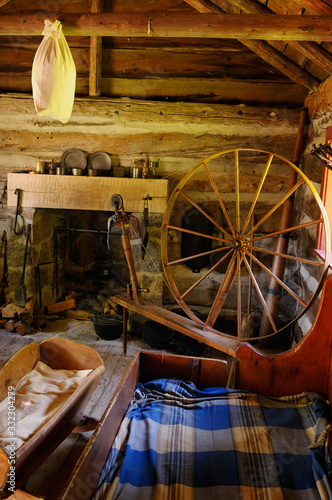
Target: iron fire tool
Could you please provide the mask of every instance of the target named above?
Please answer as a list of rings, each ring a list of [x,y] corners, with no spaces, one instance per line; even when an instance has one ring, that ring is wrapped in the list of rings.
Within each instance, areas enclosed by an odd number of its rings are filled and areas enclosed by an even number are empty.
[[[24,283],[26,265],[27,259],[29,242],[29,238],[31,226],[31,224],[28,224],[27,227],[26,241],[25,248],[23,263],[23,268],[22,275],[20,279],[20,284],[15,288],[15,292],[14,303],[19,306],[25,307],[27,299],[26,296],[26,287]]]
[[[149,218],[148,205],[148,201],[152,199],[149,195],[148,193],[147,195],[144,199],[143,197],[144,203],[143,214],[144,234],[143,240],[142,238],[141,241],[141,255],[143,261],[144,259],[149,238]]]

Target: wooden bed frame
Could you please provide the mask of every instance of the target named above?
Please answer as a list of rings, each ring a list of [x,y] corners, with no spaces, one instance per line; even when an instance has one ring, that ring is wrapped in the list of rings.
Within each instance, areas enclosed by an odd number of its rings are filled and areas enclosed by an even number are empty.
[[[207,386],[226,386],[229,375],[226,361],[150,352],[137,352],[122,379],[116,391],[72,472],[63,491],[58,498],[69,500],[90,499],[95,491],[101,471],[121,422],[132,398],[134,389],[138,382],[144,382],[158,378],[173,377],[193,381],[198,387]],[[331,365],[332,323],[331,319],[332,303],[332,276],[329,276],[324,285],[318,313],[310,331],[299,343],[289,350],[280,354],[264,354],[247,343],[240,344],[236,350],[236,364],[234,374],[234,387],[277,397],[311,391],[322,393],[331,401],[332,395],[332,374]],[[17,490],[10,500],[30,500],[37,498]]]
[[[331,400],[332,396],[331,352],[332,332],[331,312],[332,308],[332,276],[329,276],[324,285],[318,313],[312,327],[305,337],[293,348],[281,354],[270,355],[260,352],[249,344],[240,344],[236,350],[235,387],[274,396],[280,396],[300,393],[304,391],[313,391],[323,393]],[[196,358],[148,352],[138,352],[133,359],[97,427],[86,446],[67,483],[65,490],[59,498],[68,500],[89,499],[93,495],[100,473],[120,424],[132,398],[133,392],[137,383],[164,377],[174,377],[190,380],[199,386],[226,386],[228,377],[226,361],[203,358]]]

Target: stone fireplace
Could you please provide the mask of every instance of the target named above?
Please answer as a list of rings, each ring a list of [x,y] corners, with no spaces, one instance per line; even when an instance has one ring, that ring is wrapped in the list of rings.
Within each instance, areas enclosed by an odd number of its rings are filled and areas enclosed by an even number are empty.
[[[168,181],[164,179],[133,179],[129,178],[43,175],[13,174],[8,174],[8,224],[7,239],[8,287],[10,299],[13,299],[15,288],[20,282],[22,275],[25,245],[28,224],[31,224],[27,261],[24,280],[28,296],[32,296],[42,308],[61,300],[72,292],[98,295],[101,291],[105,295],[110,297],[116,293],[124,292],[129,281],[129,273],[121,239],[121,230],[113,219],[114,214],[110,201],[113,194],[117,193],[121,194],[129,222],[131,243],[138,279],[142,287],[150,289],[149,300],[158,304],[162,304],[163,282],[160,263],[160,227],[168,196]],[[144,197],[149,196],[149,217],[150,235],[147,251],[143,261],[141,255],[141,239],[144,235],[143,220]],[[15,218],[17,218],[17,233],[23,226],[23,234],[15,234]],[[19,197],[18,211],[16,206]]]
[[[109,218],[113,216],[113,212],[96,211],[35,209],[23,208],[17,221],[19,225],[23,223],[23,232],[20,236],[14,233],[15,210],[10,210],[8,228],[8,257],[8,287],[10,297],[13,298],[15,289],[21,281],[24,253],[26,244],[27,224],[31,224],[31,228],[25,274],[25,283],[28,297],[33,297],[42,308],[61,300],[73,292],[83,295],[97,296],[101,294],[110,297],[115,294],[125,291],[130,278],[121,239],[121,228],[117,228],[113,221],[109,229]],[[137,275],[142,288],[149,288],[149,300],[158,304],[162,304],[163,282],[160,272],[160,231],[162,216],[158,214],[150,214],[150,236],[147,251],[143,261],[141,257],[141,239],[142,213],[132,213],[129,218],[131,229],[131,243]]]

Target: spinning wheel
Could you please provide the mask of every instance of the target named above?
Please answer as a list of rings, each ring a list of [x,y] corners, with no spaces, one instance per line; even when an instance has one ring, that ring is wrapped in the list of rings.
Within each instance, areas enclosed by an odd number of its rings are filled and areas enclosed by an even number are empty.
[[[239,340],[250,338],[262,338],[283,330],[306,313],[319,292],[327,270],[330,253],[330,237],[328,219],[322,202],[311,182],[294,164],[279,155],[255,149],[229,149],[215,154],[198,163],[179,183],[171,195],[163,221],[161,239],[161,250],[163,267],[170,290],[177,302],[191,319],[205,330],[213,329],[219,331],[221,335],[237,336]],[[188,210],[193,208],[210,223],[213,230],[209,232],[200,228],[188,229],[182,223],[182,217]],[[314,240],[318,226],[325,233],[326,257],[324,262],[318,260],[313,250]],[[195,243],[191,252],[181,253],[181,240],[189,234]],[[209,259],[208,264],[195,273],[187,265],[200,258]],[[197,250],[199,243],[209,241],[210,249]],[[203,305],[204,313],[200,318],[192,309]],[[306,215],[302,214],[300,203],[305,198]],[[294,206],[298,211],[295,220]]]

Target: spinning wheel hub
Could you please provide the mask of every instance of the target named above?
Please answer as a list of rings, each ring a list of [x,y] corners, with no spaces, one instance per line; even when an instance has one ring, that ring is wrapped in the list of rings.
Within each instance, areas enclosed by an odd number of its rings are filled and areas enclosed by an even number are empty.
[[[235,238],[234,240],[230,242],[230,247],[234,249],[239,251],[240,250],[244,248],[245,242],[246,241],[241,238]]]

